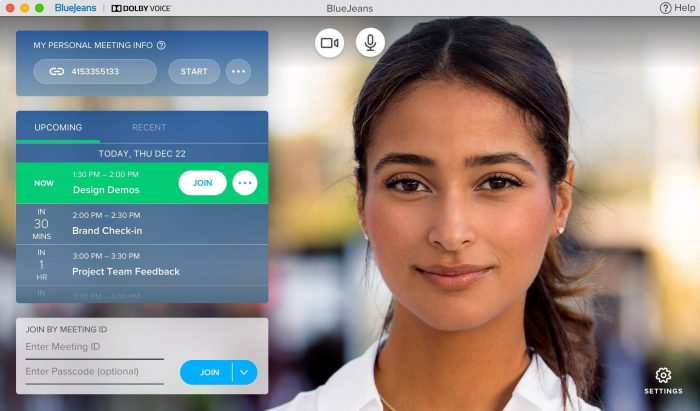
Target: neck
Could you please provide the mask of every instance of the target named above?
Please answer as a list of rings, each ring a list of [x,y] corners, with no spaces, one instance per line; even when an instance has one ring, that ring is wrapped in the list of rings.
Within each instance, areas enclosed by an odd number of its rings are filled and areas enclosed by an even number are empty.
[[[523,322],[524,299],[521,304],[515,304],[492,321],[472,329],[460,331],[441,331],[427,325],[398,303],[396,303],[391,333],[380,354],[375,372],[375,379],[380,395],[398,411],[414,409],[429,409],[462,410],[467,403],[472,410],[502,410],[510,398],[514,388],[530,362],[525,339]]]

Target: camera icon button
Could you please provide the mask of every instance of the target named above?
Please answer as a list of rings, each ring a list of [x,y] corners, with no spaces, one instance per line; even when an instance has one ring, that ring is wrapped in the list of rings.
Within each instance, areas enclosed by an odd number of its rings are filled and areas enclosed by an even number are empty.
[[[329,58],[337,57],[344,50],[344,38],[340,32],[332,28],[326,28],[318,33],[315,40],[315,46],[317,51],[322,57]]]

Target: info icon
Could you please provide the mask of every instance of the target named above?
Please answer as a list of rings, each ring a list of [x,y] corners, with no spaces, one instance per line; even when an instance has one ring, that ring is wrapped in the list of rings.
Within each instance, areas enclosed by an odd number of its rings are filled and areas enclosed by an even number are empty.
[[[325,58],[333,58],[339,55],[344,50],[344,38],[340,32],[331,28],[326,28],[318,33],[315,40],[315,46],[318,53]]]

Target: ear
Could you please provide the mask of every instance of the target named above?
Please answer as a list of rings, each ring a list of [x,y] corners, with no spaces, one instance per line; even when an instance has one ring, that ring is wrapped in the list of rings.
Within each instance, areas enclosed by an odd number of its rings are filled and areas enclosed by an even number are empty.
[[[557,187],[555,210],[555,217],[554,224],[549,235],[556,237],[560,235],[559,230],[561,228],[565,228],[567,223],[568,217],[573,205],[573,194],[575,170],[575,164],[571,159],[567,163],[567,173],[563,180]]]
[[[364,207],[364,196],[361,189],[360,184],[357,178],[357,173],[356,176],[355,182],[356,190],[356,207],[360,225],[361,229],[367,238],[368,233],[365,216]]]

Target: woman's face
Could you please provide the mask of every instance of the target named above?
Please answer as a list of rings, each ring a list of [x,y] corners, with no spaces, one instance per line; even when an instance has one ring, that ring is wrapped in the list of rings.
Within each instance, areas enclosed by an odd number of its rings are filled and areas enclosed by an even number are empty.
[[[424,81],[416,84],[391,104],[379,120],[367,152],[367,190],[359,205],[361,223],[371,242],[378,266],[396,301],[424,323],[441,330],[465,330],[487,323],[508,309],[524,303],[526,292],[538,272],[549,238],[558,235],[557,229],[564,225],[571,206],[571,186],[563,183],[557,190],[553,207],[545,154],[514,105],[504,98],[485,89],[447,81]],[[573,163],[569,163],[567,182],[573,183]]]

